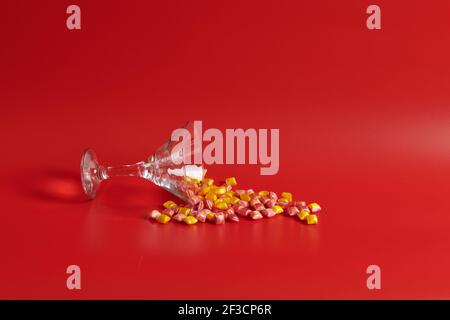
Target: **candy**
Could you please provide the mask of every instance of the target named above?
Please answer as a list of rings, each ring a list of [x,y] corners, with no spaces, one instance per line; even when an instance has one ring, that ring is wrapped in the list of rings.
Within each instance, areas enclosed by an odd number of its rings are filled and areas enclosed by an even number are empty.
[[[215,216],[215,221],[214,219],[215,224],[224,224],[225,222],[225,217],[223,213],[216,213]]]
[[[199,203],[200,201],[199,197],[194,195],[195,196],[191,196],[189,199],[189,203],[194,206],[195,205]]]
[[[215,193],[211,192],[210,191],[207,195],[206,193],[205,199],[208,199],[213,201],[217,200],[217,195]]]
[[[223,224],[227,221],[234,222],[239,222],[239,217],[247,217],[253,220],[257,220],[272,217],[283,212],[287,215],[292,216],[297,215],[300,220],[308,224],[318,224],[318,218],[314,213],[318,212],[322,209],[316,202],[307,204],[303,201],[293,201],[292,193],[283,191],[280,198],[274,191],[264,190],[256,192],[252,189],[245,190],[241,189],[233,190],[233,187],[237,185],[236,177],[230,177],[226,178],[224,184],[219,185],[215,185],[213,179],[206,179],[200,180],[184,177],[181,186],[182,190],[187,196],[187,202],[183,205],[178,205],[173,201],[167,201],[163,203],[164,211],[153,210],[148,214],[148,218],[154,219],[160,223],[164,224],[172,220],[188,224],[192,224],[209,221],[218,224]]]
[[[161,215],[161,214],[162,213],[157,210],[152,210],[149,215],[149,218],[156,219],[157,217]]]
[[[293,216],[298,214],[299,212],[300,214],[300,210],[297,207],[293,206],[292,206],[287,209],[287,213],[289,216]]]
[[[303,219],[304,221],[306,217],[310,215],[310,211],[308,209],[304,209],[300,211],[301,212],[296,215],[300,218],[299,219],[303,221]]]
[[[227,220],[231,221],[232,222],[239,222],[239,219],[237,215],[233,213],[227,215]]]
[[[178,214],[175,215],[171,218],[174,220],[178,222],[182,222],[183,220],[187,218],[187,216],[183,214],[178,213]]]
[[[206,220],[207,215],[211,212],[209,209],[204,209],[200,211],[199,211],[196,216],[197,220],[201,222],[205,222]]]
[[[296,201],[292,204],[295,206],[299,209],[301,210],[306,208],[307,207],[305,202],[303,201]]]
[[[227,204],[231,203],[231,198],[225,195],[221,195],[223,196],[220,196],[219,200],[221,200],[221,201],[226,203]]]
[[[258,211],[251,211],[249,214],[250,218],[254,220],[258,220],[263,218],[262,214]]]
[[[225,210],[225,214],[227,215],[230,214],[234,214],[235,212],[233,208],[229,208]]]
[[[238,198],[234,196],[233,195],[230,199],[231,204],[234,204],[232,205],[239,203],[241,200]]]
[[[199,210],[197,211],[204,209],[204,201],[201,201],[197,204],[196,209],[197,210]]]
[[[259,191],[258,194],[263,197],[265,197],[269,195],[269,191],[264,191],[266,190],[262,191]]]
[[[272,209],[268,208],[270,209],[267,209],[261,210],[261,214],[265,217],[268,218],[272,217],[276,215],[276,212]]]
[[[255,203],[255,205],[253,207],[255,210],[260,211],[265,209],[265,206],[261,203]]]
[[[163,206],[168,209],[173,208],[171,207],[175,207],[177,206],[175,202],[171,201],[168,201],[164,202]]]
[[[199,194],[204,196],[205,195],[209,193],[211,188],[208,186],[206,185],[204,186],[200,189]]]
[[[306,217],[307,221],[307,224],[311,225],[312,224],[317,224],[318,222],[318,220],[317,215],[313,214],[311,214]]]
[[[212,200],[210,199],[206,199],[205,202],[205,207],[211,210],[213,209],[214,204]]]
[[[221,187],[217,187],[213,189],[214,191],[214,193],[221,195],[221,194],[225,194],[227,191],[225,186],[219,186]]]
[[[179,209],[178,212],[179,214],[188,215],[191,211],[191,209],[187,207],[183,207]]]
[[[270,192],[269,195],[270,198],[276,201],[277,199],[278,201],[278,197],[276,193],[274,192]]]
[[[207,214],[206,219],[211,222],[213,222],[215,219],[215,213],[213,212],[211,212]]]
[[[271,199],[266,203],[265,204],[266,207],[271,208],[275,206],[277,202],[276,201],[275,199]]]
[[[162,224],[164,224],[168,223],[171,219],[171,217],[165,214],[163,214],[159,215],[156,219],[156,221]]]
[[[229,197],[233,197],[235,193],[234,191],[230,190],[231,191],[228,191],[224,194]]]
[[[320,211],[321,209],[320,205],[316,203],[311,203],[307,205],[309,206],[308,207],[312,213],[316,213]]]
[[[183,222],[189,225],[191,225],[196,223],[199,221],[193,216],[189,216],[185,218]]]
[[[195,195],[195,193],[193,189],[190,189],[186,191],[186,195],[189,197],[191,197]]]
[[[216,202],[215,205],[218,209],[224,210],[228,208],[228,204],[224,202]]]
[[[279,214],[283,212],[284,210],[281,206],[275,205],[271,208],[277,213],[275,214]]]
[[[212,179],[207,178],[203,179],[203,184],[206,186],[212,186],[214,184],[214,180]]]
[[[247,208],[244,207],[235,212],[240,216],[245,217],[247,217],[250,213],[251,212],[253,211]]]
[[[176,210],[172,208],[173,209],[165,209],[161,212],[165,215],[172,217],[176,212]]]
[[[250,204],[246,201],[242,200],[238,202],[238,205],[245,207],[248,207],[249,205]]]
[[[286,199],[284,198],[280,198],[277,200],[277,204],[283,208],[287,207],[289,203],[290,202]]]
[[[287,202],[292,202],[292,193],[286,192],[282,192],[281,197],[287,200],[289,201]]]
[[[265,205],[270,201],[272,200],[267,196],[263,196],[260,200],[262,204],[263,203]]]
[[[256,193],[252,193],[248,195],[251,197],[249,198],[254,199],[261,200],[262,197]]]
[[[226,179],[225,182],[226,184],[230,186],[234,186],[237,185],[237,181],[236,181],[235,177],[230,177]]]

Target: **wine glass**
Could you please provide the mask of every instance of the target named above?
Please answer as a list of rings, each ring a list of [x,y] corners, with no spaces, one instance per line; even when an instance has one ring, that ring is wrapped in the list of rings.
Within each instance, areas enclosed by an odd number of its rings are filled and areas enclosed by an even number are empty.
[[[94,199],[102,181],[110,179],[116,176],[132,176],[142,178],[149,180],[185,201],[188,200],[189,191],[195,187],[195,183],[202,179],[206,175],[206,170],[202,164],[191,164],[192,159],[198,158],[198,153],[202,152],[201,146],[194,145],[194,137],[201,137],[201,129],[197,128],[194,121],[189,121],[182,129],[178,129],[183,135],[184,148],[180,148],[180,141],[172,141],[173,133],[171,138],[159,148],[148,159],[132,164],[113,167],[100,165],[97,159],[96,155],[92,149],[85,150],[82,156],[80,170],[81,168],[81,180],[84,191],[89,198]]]

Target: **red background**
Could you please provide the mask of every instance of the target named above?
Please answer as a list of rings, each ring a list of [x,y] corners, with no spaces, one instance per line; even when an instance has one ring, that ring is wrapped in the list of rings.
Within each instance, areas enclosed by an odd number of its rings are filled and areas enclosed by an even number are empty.
[[[1,41],[0,62],[1,147],[0,298],[204,299],[415,298],[450,298],[450,205],[449,201],[450,135],[450,3],[446,1],[376,1],[382,11],[382,31],[369,31],[365,26],[369,1],[75,1],[82,9],[82,31],[68,31],[65,24],[67,7],[72,1],[2,1],[0,24]],[[204,128],[280,128],[280,172],[274,176],[259,176],[259,166],[211,166],[210,175],[218,180],[234,174],[241,186],[293,192],[296,197],[322,204],[319,226],[309,226],[283,216],[268,220],[221,225],[199,224],[192,227],[174,224],[160,225],[144,220],[145,213],[172,196],[147,181],[122,177],[104,183],[96,200],[88,201],[82,196],[79,178],[79,163],[82,150],[92,146],[102,163],[115,165],[143,160],[168,138],[172,130],[189,120],[203,120]],[[69,291],[66,287],[66,266],[77,263],[82,269],[82,290]],[[382,290],[369,291],[366,286],[366,268],[373,263],[381,267]]]

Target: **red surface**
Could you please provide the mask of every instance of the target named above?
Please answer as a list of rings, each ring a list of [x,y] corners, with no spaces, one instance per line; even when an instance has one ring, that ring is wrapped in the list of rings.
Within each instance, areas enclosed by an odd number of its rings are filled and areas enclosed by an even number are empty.
[[[275,299],[340,298],[450,298],[450,206],[449,199],[450,147],[450,3],[446,1],[376,1],[382,10],[382,31],[368,31],[365,25],[367,1],[132,1],[77,1],[82,10],[82,31],[67,31],[65,10],[69,2],[39,1],[13,1],[2,4],[0,66],[1,146],[0,298],[122,298],[126,299],[231,298]],[[298,197],[319,202],[324,209],[318,226],[307,226],[286,217],[221,226],[202,224],[191,227],[176,224],[158,225],[145,220],[144,214],[171,196],[145,180],[126,178],[107,181],[95,201],[85,201],[79,183],[79,160],[84,147],[92,147],[104,164],[132,163],[145,158],[168,138],[173,129],[190,119],[203,120],[205,127],[232,128],[280,128],[280,170],[278,176],[260,176],[258,166],[211,166],[210,175],[218,179],[234,174],[242,186],[292,191]],[[366,267],[372,263],[382,267],[382,290],[370,292],[366,287]],[[82,290],[70,292],[66,287],[66,268],[71,263],[82,267]]]

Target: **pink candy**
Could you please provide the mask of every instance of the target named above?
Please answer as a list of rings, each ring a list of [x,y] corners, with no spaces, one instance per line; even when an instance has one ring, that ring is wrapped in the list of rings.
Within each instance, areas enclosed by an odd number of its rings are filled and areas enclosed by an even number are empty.
[[[289,216],[293,216],[299,213],[300,211],[297,207],[293,206],[292,206],[288,208],[287,213]]]
[[[248,207],[249,205],[250,204],[246,201],[242,200],[238,202],[238,205],[245,207]]]
[[[276,193],[271,191],[270,193],[269,191],[269,197],[273,200],[277,201],[278,199],[278,197]]]
[[[249,214],[250,218],[254,220],[258,220],[263,218],[263,215],[258,211],[251,211]]]
[[[171,217],[176,213],[176,210],[172,209],[165,209],[161,212],[164,214]]]
[[[214,205],[213,201],[209,199],[206,199],[205,202],[206,209],[207,208],[211,210],[213,209]]]
[[[160,214],[162,213],[157,210],[152,210],[150,214],[149,215],[150,218],[155,219],[159,216],[162,215]]]
[[[232,222],[239,222],[239,219],[237,215],[233,213],[227,215],[227,220],[231,221]]]
[[[189,201],[189,205],[190,203],[193,207],[194,206],[200,202],[200,198],[199,197],[194,195],[195,196],[190,196]]]
[[[223,213],[221,212],[215,214],[215,224],[224,224],[225,222],[225,217]]]
[[[267,209],[261,210],[261,214],[265,217],[268,218],[272,217],[276,215],[276,212],[272,209],[268,208],[270,209]]]
[[[237,213],[239,216],[243,217],[247,217],[250,213],[251,212],[253,211],[251,210],[250,210],[247,208],[242,208],[238,210]]]
[[[204,201],[199,201],[197,205],[196,209],[199,211],[203,209],[204,209]]]
[[[182,222],[186,217],[185,215],[181,214],[175,214],[173,217],[174,220],[178,222]]]
[[[199,220],[201,222],[205,222],[206,220],[206,216],[210,213],[212,212],[208,209],[203,209],[199,211],[196,216],[197,220]]]

